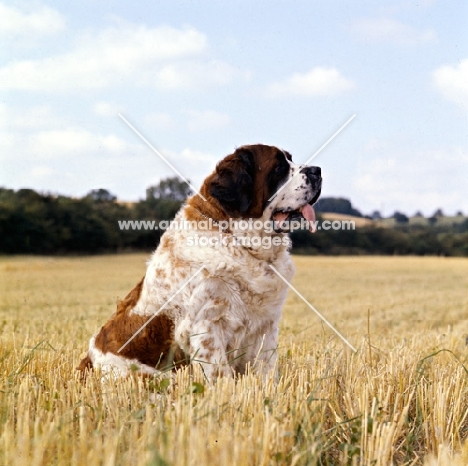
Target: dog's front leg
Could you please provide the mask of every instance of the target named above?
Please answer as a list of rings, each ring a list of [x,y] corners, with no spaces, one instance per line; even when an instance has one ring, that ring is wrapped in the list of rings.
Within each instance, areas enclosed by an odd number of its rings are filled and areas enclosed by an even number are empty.
[[[262,374],[264,378],[274,373],[276,365],[278,345],[278,325],[276,321],[270,321],[246,335],[242,343],[242,347],[245,348],[245,354],[235,365],[236,370],[243,372],[246,364],[250,364],[255,371]]]
[[[260,371],[265,378],[268,374],[272,374],[276,366],[278,345],[278,326],[276,322],[268,322],[263,328],[260,333],[261,334],[260,343],[257,347],[254,364],[254,368]]]
[[[184,317],[177,325],[175,333],[176,341],[190,358],[191,363],[200,364],[207,378],[213,380],[220,376],[232,376],[235,372],[227,354],[228,350],[238,348],[239,335],[244,332],[243,327],[243,317],[246,311],[239,296],[233,289],[233,285],[228,285],[226,280],[206,278],[191,292],[191,298]]]
[[[220,376],[233,376],[233,370],[228,362],[226,354],[226,344],[224,331],[220,322],[215,322],[208,320],[200,320],[192,323],[189,338],[189,353],[192,364],[200,364],[206,377],[210,380],[213,380]]]

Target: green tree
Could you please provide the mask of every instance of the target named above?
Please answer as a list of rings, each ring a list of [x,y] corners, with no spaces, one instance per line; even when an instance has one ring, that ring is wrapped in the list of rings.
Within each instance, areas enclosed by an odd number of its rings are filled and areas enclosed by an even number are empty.
[[[86,198],[88,198],[95,202],[101,203],[108,202],[112,202],[116,201],[117,197],[109,192],[108,190],[104,189],[93,189],[87,194]]]
[[[354,208],[349,200],[344,198],[338,198],[326,197],[320,198],[315,207],[315,209],[320,212],[334,213],[338,213],[342,214],[355,216],[362,217],[361,212]]]
[[[404,214],[400,212],[396,211],[393,215],[393,217],[398,224],[406,224],[409,222],[409,218]]]
[[[155,186],[150,186],[146,191],[146,200],[150,201],[154,199],[184,202],[188,196],[192,194],[192,190],[186,182],[176,177],[172,177],[161,180],[159,184]]]

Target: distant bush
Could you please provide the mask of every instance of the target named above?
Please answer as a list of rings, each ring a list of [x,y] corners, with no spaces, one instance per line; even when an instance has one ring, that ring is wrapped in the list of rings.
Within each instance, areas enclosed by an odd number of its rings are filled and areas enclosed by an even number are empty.
[[[316,211],[319,212],[337,213],[341,214],[350,215],[358,217],[362,217],[361,212],[354,208],[352,206],[351,202],[347,199],[341,198],[337,198],[325,197],[320,199],[314,206]]]
[[[404,224],[405,224],[409,222],[409,218],[404,214],[400,212],[396,211],[393,216],[393,217],[397,223]]]

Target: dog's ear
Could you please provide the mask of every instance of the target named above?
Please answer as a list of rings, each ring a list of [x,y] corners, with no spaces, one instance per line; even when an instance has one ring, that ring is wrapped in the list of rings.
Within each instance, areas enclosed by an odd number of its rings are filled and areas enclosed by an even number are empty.
[[[214,176],[211,180],[209,187],[209,192],[221,205],[227,214],[235,216],[241,216],[247,212],[253,202],[255,165],[254,156],[253,152],[247,149],[240,148],[217,164]]]

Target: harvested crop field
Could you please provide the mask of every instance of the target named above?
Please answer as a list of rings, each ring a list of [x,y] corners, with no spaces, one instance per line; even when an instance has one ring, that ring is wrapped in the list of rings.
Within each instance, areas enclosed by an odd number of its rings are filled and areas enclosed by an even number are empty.
[[[261,465],[361,465],[415,464],[468,465],[468,260],[455,258],[373,257],[295,257],[296,273],[293,284],[357,349],[356,354],[334,334],[292,290],[284,309],[278,354],[278,380],[265,380],[252,373],[236,380],[222,379],[210,386],[196,367],[144,381],[138,377],[102,384],[94,373],[83,384],[75,370],[90,337],[114,311],[116,301],[125,296],[145,273],[145,254],[69,258],[17,257],[0,259],[0,359],[1,363],[0,402],[0,464],[9,465]]]

